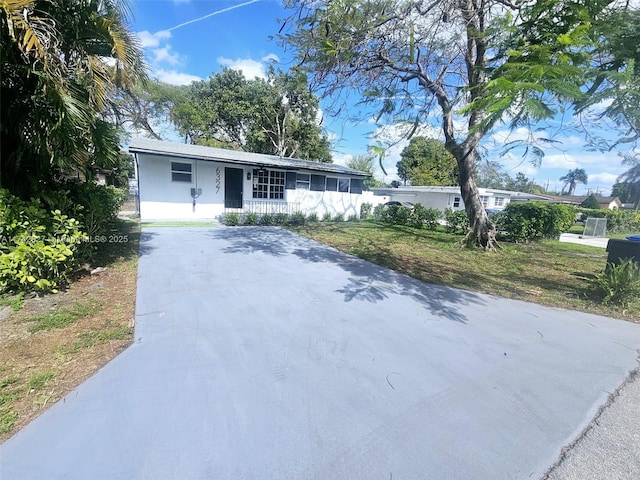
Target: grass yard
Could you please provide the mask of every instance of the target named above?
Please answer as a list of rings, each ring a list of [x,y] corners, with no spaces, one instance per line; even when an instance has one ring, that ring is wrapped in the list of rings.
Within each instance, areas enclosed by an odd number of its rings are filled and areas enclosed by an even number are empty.
[[[440,230],[430,231],[402,226],[393,226],[369,221],[364,222],[316,223],[290,229],[295,232],[371,262],[409,275],[426,282],[569,309],[615,317],[640,323],[640,301],[633,304],[627,309],[602,305],[596,297],[588,281],[602,272],[606,263],[607,254],[604,249],[549,240],[537,243],[521,244],[500,243],[501,249],[495,253],[460,248],[460,237]]]
[[[55,294],[40,296],[21,295],[0,297],[0,442],[7,439],[48,407],[64,396],[132,343],[134,324],[139,226],[132,222],[120,222],[111,237],[119,239],[119,243],[104,243],[90,266],[79,272],[78,277],[67,289]],[[89,271],[96,267],[107,267],[102,273],[90,275]]]

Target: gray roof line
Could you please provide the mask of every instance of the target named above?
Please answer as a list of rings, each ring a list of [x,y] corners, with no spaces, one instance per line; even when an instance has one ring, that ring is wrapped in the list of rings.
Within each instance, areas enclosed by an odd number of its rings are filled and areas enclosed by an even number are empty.
[[[145,153],[186,158],[193,158],[208,161],[221,161],[246,165],[252,165],[268,167],[276,167],[286,169],[306,169],[354,176],[369,177],[368,173],[337,165],[271,155],[237,151],[218,148],[139,138],[133,138],[129,145],[129,151],[133,153]]]

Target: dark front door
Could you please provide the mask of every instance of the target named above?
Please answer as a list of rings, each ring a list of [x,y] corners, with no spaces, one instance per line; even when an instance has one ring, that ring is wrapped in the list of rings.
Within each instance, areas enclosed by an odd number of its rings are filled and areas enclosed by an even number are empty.
[[[244,171],[242,169],[230,168],[225,168],[225,208],[242,208],[243,200],[243,175]]]

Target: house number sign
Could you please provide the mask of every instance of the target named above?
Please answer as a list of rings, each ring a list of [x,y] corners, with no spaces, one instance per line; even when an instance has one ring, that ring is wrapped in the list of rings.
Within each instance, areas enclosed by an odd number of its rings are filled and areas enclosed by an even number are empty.
[[[216,193],[219,193],[220,188],[221,184],[221,172],[220,167],[217,167],[216,170]]]

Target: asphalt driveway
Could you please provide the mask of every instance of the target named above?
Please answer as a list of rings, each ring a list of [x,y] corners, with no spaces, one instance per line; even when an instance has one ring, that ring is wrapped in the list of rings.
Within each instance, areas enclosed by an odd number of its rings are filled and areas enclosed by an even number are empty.
[[[292,479],[540,479],[568,444],[580,434],[607,398],[637,365],[640,326],[601,317],[427,285],[275,228],[145,228],[141,244],[135,344],[3,445],[0,451],[1,480],[146,479],[279,480]]]

